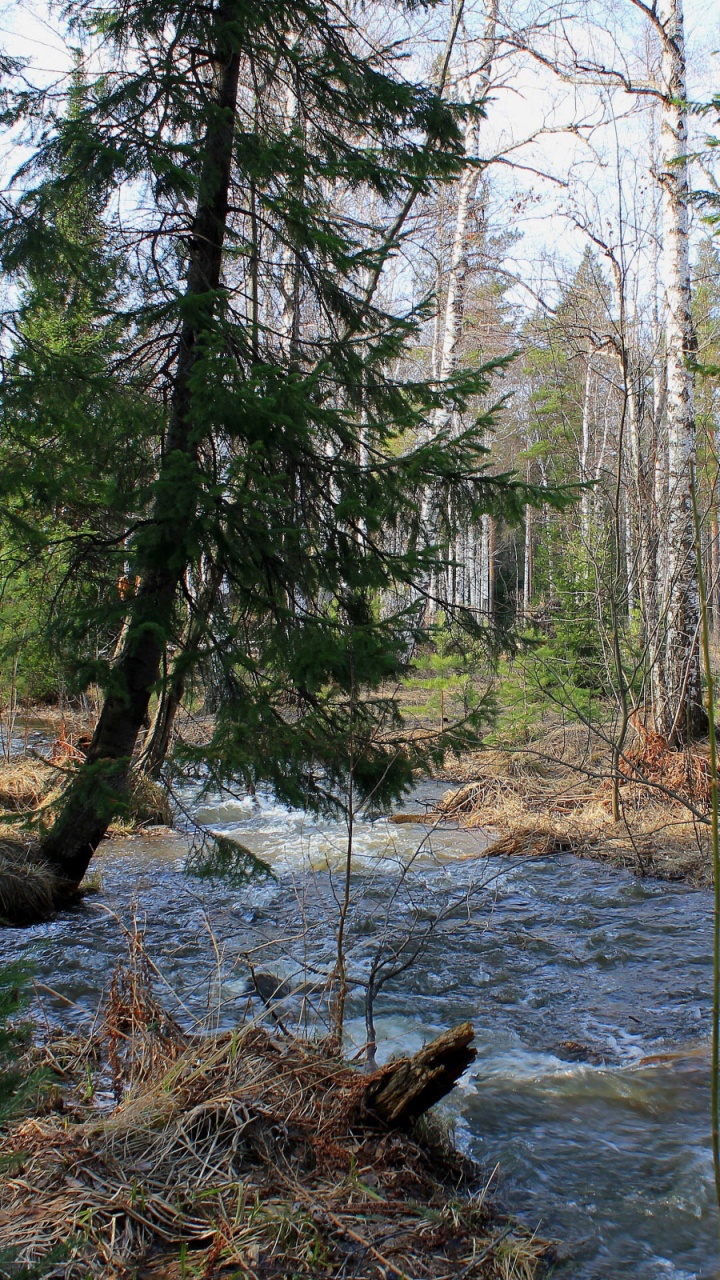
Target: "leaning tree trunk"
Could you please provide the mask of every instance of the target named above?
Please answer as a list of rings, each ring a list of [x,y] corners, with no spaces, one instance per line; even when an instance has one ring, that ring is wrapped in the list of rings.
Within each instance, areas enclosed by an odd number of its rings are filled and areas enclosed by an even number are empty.
[[[155,779],[159,777],[170,748],[177,716],[182,704],[189,670],[195,665],[197,649],[211,633],[211,621],[222,583],[222,570],[213,562],[191,608],[181,647],[163,683],[155,712],[134,769],[138,772]]]
[[[192,374],[199,356],[199,340],[204,326],[198,317],[214,304],[220,283],[228,210],[240,59],[232,38],[233,0],[225,0],[218,8],[215,27],[213,103],[204,138],[203,161],[196,212],[193,223],[185,297],[198,299],[192,307],[186,307],[176,353],[169,424],[153,514],[157,539],[148,551],[139,551],[140,585],[131,603],[129,622],[87,758],[65,794],[59,816],[42,845],[42,855],[64,881],[78,885],[109,824],[126,784],[131,758],[159,672],[166,636],[170,629],[178,589],[187,567],[177,552],[186,542],[188,525],[195,520],[195,500],[177,492],[173,479],[184,457],[180,475],[196,464],[199,446],[192,430]]]
[[[699,652],[699,600],[691,492],[691,478],[695,455],[694,378],[692,367],[694,347],[688,242],[688,187],[685,66],[682,0],[661,0],[663,101],[661,133],[662,155],[662,197],[665,291],[665,323],[667,383],[667,490],[668,494],[667,549],[660,615],[665,632],[654,681],[654,713],[656,729],[671,743],[681,742],[705,729],[707,722],[702,703]]]

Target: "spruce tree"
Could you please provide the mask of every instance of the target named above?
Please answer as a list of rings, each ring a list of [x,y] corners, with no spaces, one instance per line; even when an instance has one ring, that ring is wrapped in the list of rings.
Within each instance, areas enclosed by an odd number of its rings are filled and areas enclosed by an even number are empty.
[[[148,459],[147,403],[162,417],[150,484],[124,496],[125,525],[104,541],[92,529],[87,542],[99,553],[115,539],[127,561],[129,590],[98,598],[122,624],[116,649],[93,673],[104,684],[104,704],[86,762],[72,780],[42,852],[64,880],[79,882],[120,798],[153,693],[161,691],[169,653],[175,690],[197,669],[219,669],[222,687],[215,732],[201,759],[213,780],[270,781],[280,796],[295,803],[324,803],[351,777],[357,792],[383,799],[407,786],[420,757],[418,744],[403,737],[394,700],[382,691],[400,678],[423,631],[427,585],[436,575],[450,531],[435,528],[433,546],[423,536],[421,494],[453,491],[452,509],[477,519],[487,509],[517,520],[526,502],[553,497],[490,471],[483,441],[490,419],[485,413],[458,432],[451,424],[488,389],[492,365],[460,369],[440,385],[420,377],[407,351],[427,315],[427,305],[385,306],[378,288],[383,269],[402,243],[412,202],[463,166],[461,115],[438,91],[400,76],[392,51],[369,47],[338,8],[313,0],[220,0],[214,5],[158,0],[129,4],[72,5],[77,26],[101,40],[109,66],[86,86],[77,110],[48,126],[31,166],[37,182],[9,214],[7,268],[28,274],[48,246],[42,210],[80,177],[113,233],[126,281],[112,359],[98,373],[97,397],[124,403],[139,395],[138,425],[128,419],[122,447]],[[112,467],[100,440],[96,471],[101,484]]]
[[[71,137],[85,98],[86,90],[79,68],[72,77],[65,115],[58,122],[58,147],[48,166],[47,180],[34,194],[34,221],[25,225],[22,203],[7,228],[4,264],[19,291],[19,304],[12,315],[13,349],[5,364],[0,429],[0,500],[2,504],[0,662],[3,672],[19,657],[20,691],[37,697],[59,686],[82,687],[92,677],[102,653],[112,653],[124,611],[116,589],[125,561],[124,540],[133,515],[146,501],[144,489],[153,474],[152,451],[162,420],[157,408],[129,378],[118,375],[128,357],[122,322],[123,266],[101,214],[106,194],[86,180]]]

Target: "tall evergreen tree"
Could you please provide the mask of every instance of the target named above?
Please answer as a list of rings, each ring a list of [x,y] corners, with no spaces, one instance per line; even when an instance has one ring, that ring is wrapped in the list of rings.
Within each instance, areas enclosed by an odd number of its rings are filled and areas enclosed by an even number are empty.
[[[152,453],[162,420],[158,409],[122,371],[128,356],[122,320],[123,264],[102,217],[104,193],[87,182],[72,137],[87,93],[79,70],[72,77],[66,116],[58,122],[59,144],[46,181],[36,195],[35,226],[9,227],[4,262],[20,292],[20,303],[10,318],[14,346],[5,366],[0,441],[3,536],[0,550],[3,590],[0,660],[4,669],[12,657],[22,656],[25,692],[42,693],[54,678],[55,686],[87,681],[102,651],[112,652],[123,617],[116,586],[124,566],[124,539],[132,516],[144,503],[143,489],[153,473]]]
[[[417,496],[429,487],[448,488],[476,517],[495,506],[514,519],[537,494],[509,476],[491,476],[483,443],[487,417],[456,433],[430,423],[447,420],[488,387],[489,367],[456,370],[439,385],[419,378],[403,355],[427,312],[421,304],[401,312],[382,308],[376,288],[384,266],[401,242],[412,200],[463,168],[461,112],[445,104],[437,91],[401,77],[388,50],[368,50],[351,19],[317,0],[200,3],[155,0],[133,5],[107,2],[72,6],[75,21],[101,37],[109,67],[86,87],[81,105],[55,127],[51,121],[30,168],[40,179],[9,216],[7,266],[29,272],[48,246],[43,210],[80,176],[115,225],[127,280],[117,344],[123,358],[105,363],[99,397],[137,387],[165,418],[151,485],[137,486],[116,542],[127,562],[129,587],[111,606],[124,614],[117,651],[99,672],[106,696],[85,764],[72,779],[56,823],[43,841],[42,852],[63,881],[79,882],[116,806],[170,645],[188,670],[212,659],[222,669],[224,689],[213,738],[202,755],[214,778],[270,779],[280,795],[295,802],[319,802],[349,775],[363,794],[388,795],[406,785],[418,760],[418,746],[401,738],[392,700],[367,691],[401,675],[423,627],[422,585],[442,559],[443,531],[427,546]],[[104,484],[113,466],[101,453],[89,461]],[[128,421],[124,447],[138,447],[135,425]]]

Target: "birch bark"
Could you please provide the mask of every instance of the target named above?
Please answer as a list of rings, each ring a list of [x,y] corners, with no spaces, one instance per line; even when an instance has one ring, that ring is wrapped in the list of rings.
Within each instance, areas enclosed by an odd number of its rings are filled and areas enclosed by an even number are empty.
[[[582,430],[580,464],[579,469],[580,479],[584,484],[591,479],[590,470],[591,405],[591,394],[593,373],[592,359],[588,358],[586,366],[582,416]],[[581,531],[582,543],[585,553],[589,552],[590,547],[592,523],[592,496],[590,490],[585,490],[582,495],[581,502]]]
[[[661,0],[657,11],[662,29],[662,73],[661,172],[667,388],[667,490],[668,500],[666,556],[660,615],[664,622],[664,642],[657,662],[653,693],[655,726],[671,744],[684,741],[703,730],[707,721],[702,704],[698,640],[699,628],[699,599],[691,495],[691,478],[695,455],[694,377],[691,364],[694,349],[688,239],[688,183],[685,61],[682,0]]]
[[[525,509],[524,567],[523,572],[523,618],[525,622],[529,622],[533,589],[533,508],[526,504]]]
[[[479,122],[474,116],[467,120],[464,140],[465,154],[469,162],[463,170],[458,184],[456,213],[452,247],[447,275],[447,289],[441,324],[435,329],[434,356],[437,376],[440,382],[446,381],[457,366],[466,297],[467,261],[470,220],[479,176],[476,161],[479,149]],[[490,81],[497,37],[498,0],[488,0],[487,4],[479,68],[466,78],[465,92],[468,102],[478,101],[486,92]],[[492,577],[490,566],[482,562],[480,571],[486,582]],[[442,426],[443,410],[437,413],[436,427]],[[469,539],[475,544],[475,533],[471,529]],[[466,576],[468,567],[472,573],[473,564],[465,564]],[[489,545],[486,538],[482,538],[481,547]],[[482,586],[479,593],[482,599],[483,591]]]

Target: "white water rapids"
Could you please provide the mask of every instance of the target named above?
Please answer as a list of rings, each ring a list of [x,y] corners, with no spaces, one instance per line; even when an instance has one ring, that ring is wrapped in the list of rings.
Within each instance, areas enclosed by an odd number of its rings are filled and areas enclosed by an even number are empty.
[[[475,1025],[479,1057],[448,1102],[459,1140],[494,1176],[500,1200],[540,1234],[560,1239],[568,1258],[553,1274],[573,1280],[702,1280],[717,1275],[717,1228],[710,1152],[708,1035],[711,980],[711,901],[708,892],[645,880],[575,859],[485,860],[482,834],[401,826],[362,822],[356,830],[348,963],[351,976],[362,982],[379,945],[395,946],[429,931],[423,951],[377,996],[376,1017],[380,1057],[414,1049],[440,1030],[466,1018]],[[102,885],[82,906],[32,930],[2,932],[3,956],[31,949],[38,980],[64,997],[43,996],[46,1014],[58,1020],[81,1022],[95,1009],[124,944],[117,917],[127,923],[134,909],[145,929],[148,950],[168,986],[160,998],[207,1025],[232,1025],[247,1008],[248,959],[296,985],[330,970],[346,834],[342,825],[292,812],[265,797],[205,803],[196,815],[213,828],[235,836],[272,865],[278,878],[233,889],[183,876],[184,837],[156,834],[106,842],[96,862]],[[364,1043],[363,987],[356,984],[350,994],[348,1032],[359,1048]],[[312,1018],[313,997],[291,999],[282,1012],[287,1021]],[[449,902],[455,905],[446,920],[432,924]],[[397,891],[403,866],[413,865]]]

